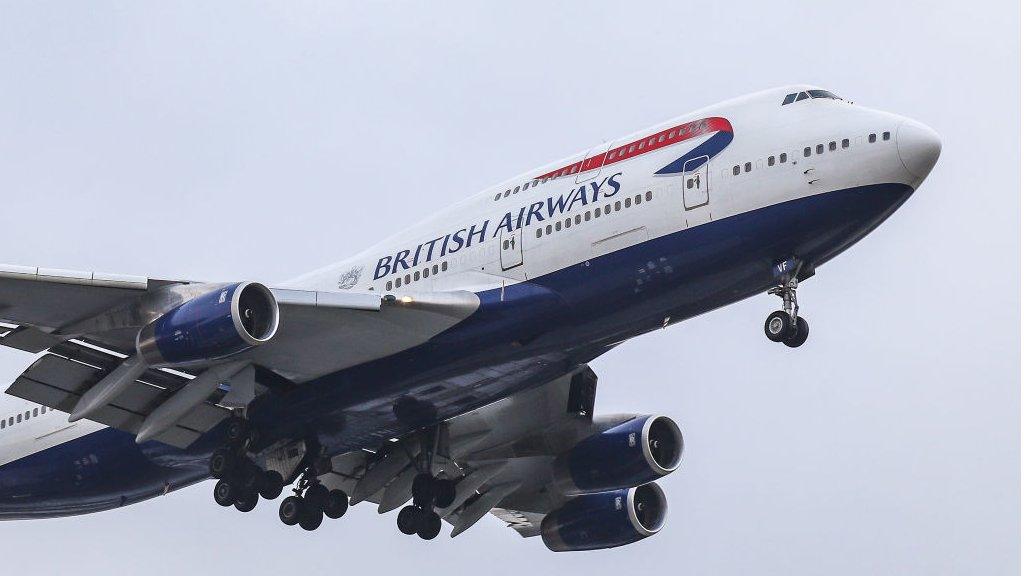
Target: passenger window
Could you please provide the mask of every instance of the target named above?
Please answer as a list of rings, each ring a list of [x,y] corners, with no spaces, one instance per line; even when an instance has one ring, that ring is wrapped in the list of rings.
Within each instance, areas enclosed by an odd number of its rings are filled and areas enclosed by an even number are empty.
[[[837,149],[837,145],[835,141],[831,141],[830,143],[829,141],[829,151],[834,151]]]
[[[443,262],[441,266],[441,270],[443,271],[447,271],[448,267],[448,263],[447,262]]]
[[[501,193],[499,193],[495,195],[494,200],[496,201],[500,200],[501,196]]]
[[[651,137],[648,142],[648,146],[653,146],[655,143],[655,138],[653,137]]]
[[[393,283],[392,281],[388,281],[386,285],[386,291],[391,291],[393,288]]]
[[[572,218],[566,218],[564,224],[565,228],[567,229],[571,227],[572,225]]]
[[[509,196],[511,192],[510,190],[506,190],[503,195],[504,197],[508,197]]]
[[[414,282],[415,281],[419,281],[420,279],[420,273],[419,271],[415,271],[413,275]],[[506,242],[506,249],[507,247],[507,240]]]
[[[692,189],[693,185],[693,183],[692,179],[687,179],[687,189]]]
[[[610,214],[611,210],[611,205],[609,204],[604,206],[604,214]]]
[[[877,137],[875,133],[870,133],[868,139],[869,143],[875,143],[877,139]]]
[[[621,203],[620,201],[616,201],[614,204],[614,210],[616,211],[620,211],[621,209]]]
[[[423,278],[428,278],[430,275],[430,268],[428,267],[423,270],[422,275]]]
[[[883,140],[888,141],[890,138],[890,132],[887,131],[882,134]]]
[[[663,134],[658,137],[658,141],[659,143],[664,142],[665,138],[665,135]]]
[[[589,222],[591,219],[591,215],[590,211],[588,211],[584,213],[584,220]]]
[[[746,162],[744,165],[744,172],[749,172],[752,170],[752,166],[750,162]]]
[[[555,223],[555,231],[561,231],[562,227],[562,223],[563,222],[559,221]]]
[[[848,148],[850,143],[849,139],[842,139],[841,143],[841,147],[844,149]]]
[[[782,164],[786,163],[787,159],[787,155],[786,153],[782,153],[779,157],[779,162]]]
[[[768,159],[767,164],[769,167],[774,166],[775,162],[775,158],[774,156],[770,156]]]
[[[435,263],[432,268],[433,274],[435,274],[435,276],[438,272],[438,267]]]
[[[634,198],[634,203],[636,204],[640,204],[642,200],[642,196],[639,194],[637,194]]]
[[[512,194],[517,194],[520,190],[520,186],[517,185],[513,190]]]
[[[593,213],[593,216],[595,219],[600,217],[602,213],[601,208],[599,207],[595,209]]]
[[[536,232],[536,238],[541,238],[543,232],[541,228],[538,228]]]
[[[39,414],[39,410],[40,409],[36,408],[34,409],[33,410],[33,417],[37,417]]]
[[[739,165],[735,165],[733,168],[733,175],[739,175],[740,173],[740,167]]]
[[[647,191],[646,194],[646,200],[648,201],[652,200],[653,196],[653,195],[652,191]]]
[[[411,283],[411,276],[410,274],[406,274],[404,278],[404,283],[407,284]]]
[[[531,183],[530,182],[526,182],[522,187],[523,192],[524,191],[526,190],[530,187]]]
[[[575,222],[576,224],[580,224],[582,221],[582,216],[578,214],[575,217]]]
[[[545,233],[549,235],[552,233],[552,227],[550,224],[546,226]]]
[[[673,130],[669,133],[669,139],[674,139],[676,136],[676,132],[677,131]]]
[[[805,147],[804,152],[804,156],[806,157],[810,157],[811,155],[811,148],[809,147]]]
[[[625,207],[627,208],[631,207],[632,203],[632,199],[628,197],[624,200]]]
[[[630,145],[628,151],[629,153],[633,153],[635,150],[635,145]]]
[[[16,420],[19,424],[22,420],[22,415],[20,414],[17,415],[17,420]]]
[[[818,154],[822,154],[824,151],[824,145],[822,144],[818,144],[816,147],[816,153]]]

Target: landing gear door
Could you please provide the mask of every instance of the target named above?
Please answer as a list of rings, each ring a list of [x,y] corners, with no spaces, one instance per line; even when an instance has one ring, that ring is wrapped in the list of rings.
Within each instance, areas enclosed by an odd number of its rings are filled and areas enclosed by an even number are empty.
[[[683,197],[684,207],[687,211],[707,206],[709,202],[709,189],[708,170],[709,156],[702,156],[685,162],[683,169]]]
[[[500,248],[500,261],[503,272],[522,265],[524,261],[523,257],[522,238],[522,229],[520,228],[510,233],[504,230],[502,230],[499,246]]]

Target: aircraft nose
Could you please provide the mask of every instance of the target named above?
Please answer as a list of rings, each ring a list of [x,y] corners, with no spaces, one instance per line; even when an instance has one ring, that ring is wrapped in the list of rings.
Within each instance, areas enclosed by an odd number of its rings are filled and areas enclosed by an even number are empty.
[[[899,126],[897,132],[897,148],[899,157],[906,170],[914,176],[923,180],[930,172],[936,163],[941,151],[941,140],[936,132],[922,123],[912,120],[904,120]]]

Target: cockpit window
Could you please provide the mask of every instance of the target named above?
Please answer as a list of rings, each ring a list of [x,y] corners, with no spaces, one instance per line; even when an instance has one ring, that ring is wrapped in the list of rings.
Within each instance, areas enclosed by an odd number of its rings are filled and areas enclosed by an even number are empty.
[[[841,98],[830,92],[825,90],[810,90],[802,92],[794,93],[787,95],[781,105],[786,105],[798,101],[804,100],[810,98],[821,98],[841,100]]]
[[[824,90],[809,90],[808,92],[812,98],[824,98],[835,99],[839,100],[840,98],[834,94],[828,91]]]

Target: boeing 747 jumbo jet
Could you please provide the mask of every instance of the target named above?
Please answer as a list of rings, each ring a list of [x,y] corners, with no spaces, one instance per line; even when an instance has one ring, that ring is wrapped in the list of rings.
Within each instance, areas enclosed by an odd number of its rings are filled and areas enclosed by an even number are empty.
[[[808,339],[809,323],[798,314],[797,285],[874,229],[910,197],[936,164],[941,146],[937,133],[915,120],[854,105],[826,90],[797,85],[736,98],[591,148],[491,187],[347,260],[274,286],[248,281],[196,282],[8,265],[0,266],[0,344],[39,356],[8,388],[0,419],[0,518],[13,519],[65,516],[119,508],[213,477],[215,503],[245,512],[288,491],[279,508],[281,522],[311,531],[357,502],[374,502],[381,514],[396,510],[399,531],[431,540],[447,521],[457,536],[490,512],[525,537],[538,536],[554,551],[600,549],[632,543],[659,532],[666,517],[667,499],[655,481],[677,469],[684,455],[681,428],[666,415],[593,415],[597,378],[587,363],[629,339],[760,293],[778,294],[783,305],[763,323],[767,339],[795,349]]]

